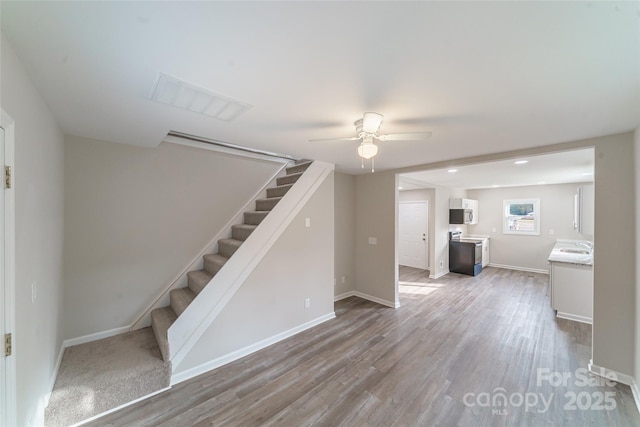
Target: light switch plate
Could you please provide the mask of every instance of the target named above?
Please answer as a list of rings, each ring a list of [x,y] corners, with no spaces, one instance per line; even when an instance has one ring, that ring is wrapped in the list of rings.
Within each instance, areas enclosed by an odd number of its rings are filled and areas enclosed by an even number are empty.
[[[310,218],[305,218],[305,227],[310,227],[310,223],[311,224]]]
[[[376,245],[377,243],[377,238],[375,237],[369,237],[368,239],[368,243],[371,245]]]

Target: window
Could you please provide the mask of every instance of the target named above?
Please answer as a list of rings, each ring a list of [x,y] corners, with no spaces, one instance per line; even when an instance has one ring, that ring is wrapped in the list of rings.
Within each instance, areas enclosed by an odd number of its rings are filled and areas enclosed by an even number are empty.
[[[539,235],[540,231],[539,224],[540,220],[539,199],[509,199],[503,201],[503,213],[504,217],[503,228],[503,234]]]

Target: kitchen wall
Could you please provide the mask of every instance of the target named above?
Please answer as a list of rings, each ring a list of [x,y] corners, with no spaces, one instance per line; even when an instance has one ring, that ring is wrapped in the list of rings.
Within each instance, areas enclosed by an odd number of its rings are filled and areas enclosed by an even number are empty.
[[[355,228],[356,224],[355,207],[355,176],[334,172],[334,217],[335,227],[334,231],[335,249],[335,260],[334,265],[336,282],[335,287],[335,296],[338,297],[355,290]],[[342,277],[345,277],[345,283],[342,283]]]
[[[479,204],[479,224],[466,226],[469,234],[490,235],[490,264],[525,270],[544,272],[548,271],[547,258],[557,239],[593,240],[593,234],[581,234],[573,229],[574,211],[574,196],[578,185],[584,185],[589,193],[593,193],[593,184],[571,184],[528,186],[482,189],[472,189],[467,191],[468,198],[478,200]],[[503,199],[535,198],[540,199],[540,235],[525,235],[503,234]],[[584,231],[593,230],[593,200],[589,199],[591,205],[586,209]]]
[[[255,159],[163,142],[156,148],[145,148],[68,136],[66,140],[64,278],[64,326],[65,340],[129,325],[191,261],[223,227],[281,167],[282,163]]]
[[[636,257],[635,252],[635,224],[628,219],[635,217],[635,201],[633,153],[634,137],[631,132],[528,149],[447,161],[356,176],[356,210],[358,221],[356,228],[356,288],[361,292],[383,299],[394,297],[396,285],[396,212],[397,174],[469,164],[591,147],[595,147],[595,230],[596,254],[594,260],[594,297],[593,360],[595,364],[629,375],[633,375],[634,367]],[[367,236],[379,236],[377,245],[367,245]]]
[[[16,360],[17,378],[17,426],[39,426],[44,424],[44,406],[53,383],[58,358],[62,344],[63,243],[64,185],[64,142],[63,135],[45,102],[27,76],[26,71],[6,39],[1,34],[0,88],[1,96],[1,108],[15,121],[15,156],[14,179],[15,203],[15,323],[13,356]],[[35,287],[36,296],[32,301],[32,287]]]

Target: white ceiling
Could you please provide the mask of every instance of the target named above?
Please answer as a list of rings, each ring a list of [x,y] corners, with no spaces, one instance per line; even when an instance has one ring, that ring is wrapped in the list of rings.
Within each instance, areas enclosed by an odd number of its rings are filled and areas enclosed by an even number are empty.
[[[449,187],[467,189],[520,186],[529,185],[542,185],[584,182],[594,182],[594,149],[584,149],[558,153],[524,157],[485,163],[460,166],[452,166],[448,168],[409,173],[400,175],[399,184],[402,190],[437,187]],[[514,162],[527,161],[523,165]]]
[[[355,142],[307,143],[308,139],[354,135],[353,122],[368,110],[386,115],[380,131],[386,133],[431,130],[434,136],[426,142],[381,143],[375,169],[382,170],[630,131],[640,125],[640,2],[176,2],[1,2],[1,29],[16,51],[65,133],[144,146],[157,146],[169,129],[261,149],[336,163],[340,171],[362,173]],[[232,123],[153,102],[149,98],[160,72],[255,106]]]

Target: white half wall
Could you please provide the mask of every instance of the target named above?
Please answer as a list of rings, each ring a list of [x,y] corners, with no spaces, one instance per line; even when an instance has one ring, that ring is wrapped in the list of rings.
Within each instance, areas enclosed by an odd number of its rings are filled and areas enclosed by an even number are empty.
[[[478,200],[479,218],[479,224],[466,226],[469,234],[490,235],[490,253],[492,264],[504,265],[533,270],[549,270],[547,259],[557,239],[593,240],[593,235],[583,235],[573,229],[574,211],[574,195],[578,186],[587,186],[594,187],[592,183],[575,184],[543,185],[468,190],[468,198]],[[525,235],[503,234],[503,199],[536,198],[540,199],[540,235]],[[585,215],[585,220],[590,219],[592,224],[585,224],[584,230],[593,230],[593,215]],[[593,212],[593,204],[588,211]]]
[[[0,106],[15,121],[15,166],[14,171],[16,256],[15,309],[16,317],[13,356],[17,358],[16,368],[17,392],[17,426],[39,426],[44,424],[44,408],[55,377],[58,355],[63,342],[61,317],[63,285],[62,274],[63,269],[64,159],[64,140],[63,135],[45,102],[31,81],[8,41],[2,34],[0,47],[1,59]],[[32,287],[36,287],[36,297],[32,302]]]
[[[66,137],[65,258],[64,329],[66,340],[130,325],[135,319],[191,261],[229,220],[272,178],[282,164],[164,142],[156,148],[143,148],[76,137]]]
[[[186,357],[173,371],[174,376],[182,378],[189,372],[202,372],[212,362],[258,343],[319,319],[328,319],[333,312],[334,246],[334,178],[332,172],[320,186],[259,264],[254,270]],[[305,308],[306,298],[310,298],[310,308]],[[305,226],[305,218],[310,218],[310,227]]]

